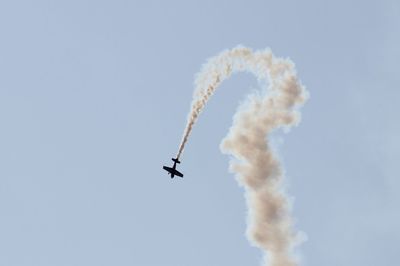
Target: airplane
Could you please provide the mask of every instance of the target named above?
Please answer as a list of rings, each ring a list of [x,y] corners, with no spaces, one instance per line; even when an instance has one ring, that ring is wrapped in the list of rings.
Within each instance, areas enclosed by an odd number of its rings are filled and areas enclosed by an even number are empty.
[[[171,169],[171,167],[163,166],[163,169],[167,171],[171,176],[171,178],[174,178],[175,175],[183,178],[183,174],[177,170],[176,171],[176,166],[177,162],[179,165],[180,161],[176,158],[172,158],[172,161],[174,161],[174,163],[172,167]]]

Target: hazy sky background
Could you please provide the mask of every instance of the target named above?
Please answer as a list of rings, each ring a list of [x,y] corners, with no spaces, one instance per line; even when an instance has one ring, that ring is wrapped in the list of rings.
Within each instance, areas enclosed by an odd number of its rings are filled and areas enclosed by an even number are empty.
[[[305,266],[355,266],[398,265],[398,250],[400,239],[400,167],[398,161],[400,157],[400,76],[398,63],[400,59],[400,1],[151,1],[0,1],[0,266],[94,265],[187,266],[259,265],[262,257],[260,251],[249,245],[245,237],[246,209],[243,192],[227,169],[229,158],[220,153],[218,146],[231,124],[232,117],[239,103],[258,84],[250,74],[240,74],[225,82],[202,114],[183,155],[180,167],[186,178],[171,180],[161,168],[176,154],[192,95],[194,75],[207,58],[240,44],[259,49],[270,47],[277,56],[290,57],[296,64],[299,76],[312,96],[302,110],[303,122],[288,134],[281,134],[283,141],[278,148],[287,172],[287,189],[294,201],[293,214],[297,222],[296,227],[307,234],[308,240],[298,250]]]

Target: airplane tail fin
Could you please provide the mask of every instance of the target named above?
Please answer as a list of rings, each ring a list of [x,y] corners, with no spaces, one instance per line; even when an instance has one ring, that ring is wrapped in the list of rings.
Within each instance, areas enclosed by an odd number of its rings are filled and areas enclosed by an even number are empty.
[[[173,160],[174,162],[179,164],[181,162],[176,158],[172,158],[172,162]]]

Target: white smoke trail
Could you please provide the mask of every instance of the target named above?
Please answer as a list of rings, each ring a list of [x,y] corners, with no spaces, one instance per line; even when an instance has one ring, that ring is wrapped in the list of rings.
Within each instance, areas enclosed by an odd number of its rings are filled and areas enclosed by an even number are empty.
[[[298,240],[297,235],[294,233],[288,200],[282,189],[283,172],[280,163],[269,146],[267,137],[272,131],[283,127],[287,129],[300,121],[300,115],[296,109],[307,99],[307,93],[297,78],[293,63],[287,59],[276,58],[269,49],[255,52],[247,48],[239,47],[223,52],[219,55],[210,59],[197,76],[195,83],[196,87],[191,110],[177,157],[180,157],[194,124],[207,101],[222,81],[229,77],[233,72],[242,71],[247,71],[254,74],[266,87],[262,93],[252,95],[234,116],[234,122],[227,136],[221,143],[221,150],[225,153],[233,155],[236,159],[231,159],[230,168],[236,175],[239,184],[244,185],[249,213],[249,225],[247,231],[248,237],[252,243],[264,251],[266,256],[265,265],[278,266],[292,266],[298,264],[292,254],[292,249]]]

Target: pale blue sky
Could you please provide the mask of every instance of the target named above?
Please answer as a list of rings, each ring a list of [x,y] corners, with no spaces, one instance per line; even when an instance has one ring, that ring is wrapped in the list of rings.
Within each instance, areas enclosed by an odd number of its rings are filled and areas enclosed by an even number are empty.
[[[240,44],[259,49],[270,47],[277,56],[290,57],[296,64],[299,76],[312,96],[303,109],[303,122],[283,137],[284,141],[279,150],[287,172],[288,193],[294,198],[294,215],[298,228],[308,234],[308,240],[298,250],[307,266],[355,266],[398,265],[398,244],[400,240],[400,166],[399,115],[400,1],[180,1],[0,1],[0,266],[95,265],[186,266],[259,265],[262,253],[249,245],[245,237],[246,211],[242,190],[228,171],[228,158],[220,153],[218,146],[231,124],[231,118],[240,101],[257,83],[251,75],[240,74],[225,82],[207,107],[196,126],[182,158],[181,169],[186,178],[171,180],[161,168],[176,153],[191,101],[193,77],[207,57]]]

